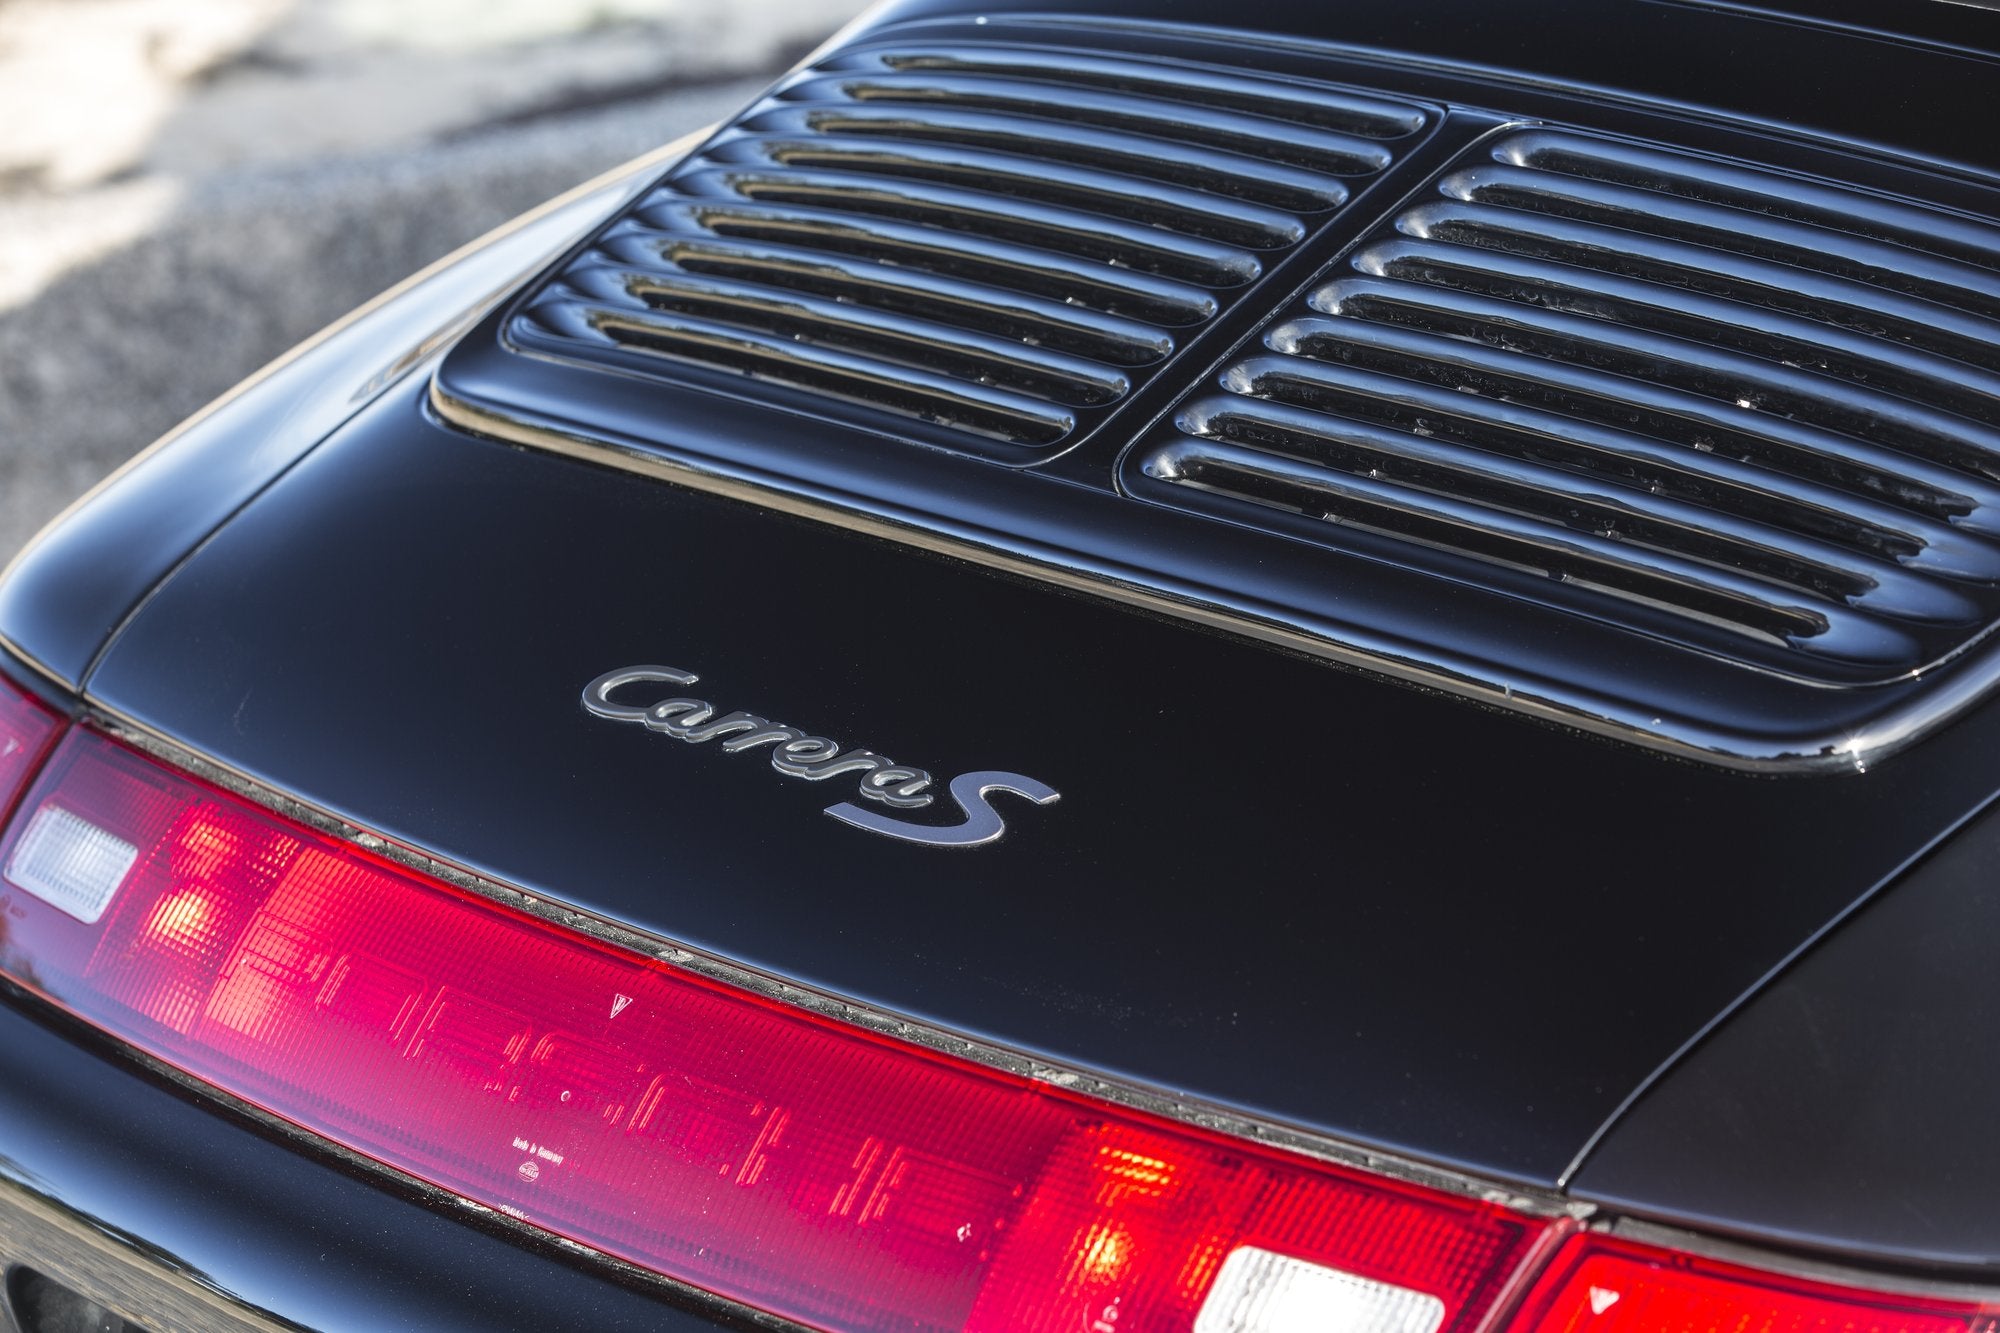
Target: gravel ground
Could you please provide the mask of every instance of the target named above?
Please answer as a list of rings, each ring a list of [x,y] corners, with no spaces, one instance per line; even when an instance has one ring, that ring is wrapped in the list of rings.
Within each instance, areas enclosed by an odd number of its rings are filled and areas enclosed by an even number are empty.
[[[320,0],[232,46],[214,35],[213,0],[204,0],[201,54],[168,61],[150,137],[133,134],[128,114],[79,139],[8,122],[0,91],[0,561],[111,468],[265,361],[417,268],[555,193],[741,107],[775,72],[857,7],[837,0],[734,0],[729,40],[700,47],[702,62],[673,57],[699,28],[680,5],[670,21],[608,22],[598,4],[566,32],[545,32],[555,0],[527,7],[486,0],[484,21],[515,24],[486,43],[439,49],[418,24],[416,40],[386,47],[354,18],[383,20],[376,0]],[[9,69],[41,48],[6,42],[10,14],[51,0],[0,0],[0,90],[9,87]],[[59,0],[70,10],[157,10],[169,0]]]

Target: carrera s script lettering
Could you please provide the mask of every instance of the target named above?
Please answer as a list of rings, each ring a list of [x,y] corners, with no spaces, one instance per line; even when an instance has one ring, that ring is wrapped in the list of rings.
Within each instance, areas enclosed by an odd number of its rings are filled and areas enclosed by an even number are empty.
[[[734,754],[769,745],[771,767],[788,776],[817,782],[843,775],[857,776],[859,797],[882,806],[915,810],[934,804],[934,777],[925,770],[902,765],[864,748],[845,749],[836,741],[741,710],[722,714],[707,700],[679,695],[644,704],[631,698],[631,687],[642,685],[692,686],[700,677],[668,666],[651,665],[622,668],[601,675],[584,688],[582,703],[590,713],[608,720],[633,723],[693,745],[717,742],[724,753]],[[960,774],[948,783],[948,792],[963,814],[958,824],[936,825],[910,821],[845,801],[826,808],[825,813],[846,824],[897,839],[932,846],[978,846],[998,840],[1005,832],[1005,820],[987,798],[998,792],[1012,793],[1042,806],[1058,799],[1058,791],[1018,772],[986,770]]]

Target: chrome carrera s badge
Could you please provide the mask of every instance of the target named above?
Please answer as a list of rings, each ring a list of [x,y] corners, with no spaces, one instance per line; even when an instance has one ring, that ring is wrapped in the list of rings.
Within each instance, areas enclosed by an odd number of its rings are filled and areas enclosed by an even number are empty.
[[[844,774],[858,774],[860,797],[893,808],[918,809],[932,805],[934,777],[925,770],[902,765],[864,748],[844,749],[835,741],[740,710],[718,716],[715,706],[699,698],[671,697],[648,704],[616,702],[613,693],[638,684],[694,685],[700,677],[668,666],[646,665],[615,669],[594,679],[583,689],[582,704],[591,714],[614,721],[634,723],[691,744],[719,741],[722,752],[733,754],[770,744],[770,765],[781,774],[817,782]],[[986,798],[994,792],[1008,792],[1043,806],[1059,799],[1057,790],[1019,773],[982,769],[957,775],[947,786],[964,817],[961,823],[941,826],[905,821],[845,801],[826,808],[824,813],[848,825],[912,843],[945,847],[971,847],[996,842],[1005,833],[1005,820]]]

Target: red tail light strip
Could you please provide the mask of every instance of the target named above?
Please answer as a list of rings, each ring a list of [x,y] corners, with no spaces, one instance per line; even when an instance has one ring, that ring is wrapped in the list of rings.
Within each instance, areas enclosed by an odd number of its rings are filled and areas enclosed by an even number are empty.
[[[1492,1328],[1562,1225],[1496,1205],[1271,1149],[1071,1093],[836,1022],[605,944],[373,856],[80,727],[49,748],[59,721],[0,682],[0,813],[32,778],[0,841],[0,971],[91,1023],[208,1084],[395,1169],[575,1241],[751,1306],[818,1328],[1093,1333],[1431,1333]],[[1812,1286],[1590,1236],[1568,1241],[1506,1326],[1583,1333],[1653,1330],[1971,1329],[1976,1309]]]
[[[1509,1328],[1525,1333],[1782,1333],[1942,1333],[1992,1329],[1994,1307],[1871,1292],[1761,1271],[1602,1235],[1575,1236],[1555,1254]]]
[[[1360,1325],[1425,1333],[1476,1328],[1547,1224],[1497,1207],[1292,1156],[1088,1100],[821,1018],[622,951],[401,869],[79,728],[57,746],[0,846],[8,927],[0,967],[93,1024],[246,1101],[416,1177],[583,1243],[756,1307],[828,1329],[1051,1330],[1191,1328],[1224,1262],[1245,1246],[1295,1260],[1294,1286],[1330,1272],[1386,1309],[1411,1292],[1425,1319]]]

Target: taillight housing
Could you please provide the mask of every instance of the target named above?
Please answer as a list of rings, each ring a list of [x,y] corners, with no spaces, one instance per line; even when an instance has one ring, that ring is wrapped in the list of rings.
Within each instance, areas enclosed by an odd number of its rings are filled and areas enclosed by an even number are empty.
[[[638,955],[414,872],[190,777],[89,728],[75,728],[53,750],[0,842],[0,883],[7,923],[0,968],[89,1022],[257,1107],[410,1175],[602,1251],[763,1310],[829,1329],[1137,1330],[1167,1328],[1283,1333],[1306,1312],[1350,1311],[1353,1330],[1425,1333],[1478,1328],[1548,1224],[1497,1206],[1247,1143],[1081,1096],[843,1023]]]
[[[0,916],[0,972],[105,1031],[246,1103],[421,1181],[697,1288],[816,1328],[1052,1333],[1458,1333],[1506,1328],[1604,1333],[1649,1330],[1969,1329],[1984,1318],[1977,1307],[1877,1296],[1737,1270],[1577,1231],[1573,1222],[1273,1148],[1004,1072],[665,963],[410,869],[185,773],[86,726],[75,726],[0,682]]]

